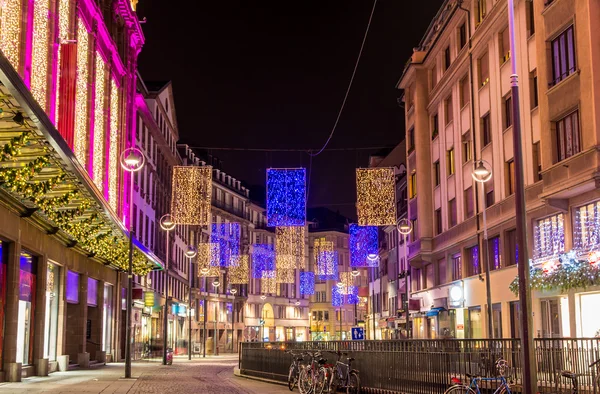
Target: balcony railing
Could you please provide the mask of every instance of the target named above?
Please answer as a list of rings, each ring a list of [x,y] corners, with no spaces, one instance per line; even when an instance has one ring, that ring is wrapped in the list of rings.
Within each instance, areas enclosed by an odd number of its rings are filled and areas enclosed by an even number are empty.
[[[241,218],[243,218],[247,220],[250,220],[249,214],[245,210],[235,206],[213,198],[212,202],[212,206],[218,208],[235,215]]]

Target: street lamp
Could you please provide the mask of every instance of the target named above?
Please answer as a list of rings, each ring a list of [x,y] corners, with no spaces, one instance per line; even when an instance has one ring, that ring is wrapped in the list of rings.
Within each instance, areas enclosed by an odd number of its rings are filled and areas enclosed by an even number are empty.
[[[200,274],[203,278],[203,332],[202,336],[203,342],[203,358],[207,357],[206,356],[206,334],[207,312],[207,303],[206,294],[208,293],[207,288],[207,276],[210,270],[208,267],[204,267],[200,270]]]
[[[409,277],[410,269],[409,271],[408,252],[408,247],[407,243],[409,234],[413,231],[413,226],[410,220],[406,218],[401,218],[397,223],[397,229],[399,233],[403,236],[405,263],[404,277],[405,287],[405,301],[403,307],[405,311],[405,328],[407,338],[411,337],[409,327],[409,283],[410,285]]]
[[[165,301],[163,325],[163,365],[167,365],[168,327],[169,297],[169,277],[168,273],[170,256],[169,254],[170,236],[169,232],[174,229],[176,225],[171,215],[169,214],[165,214],[160,218],[159,223],[160,227],[166,232],[166,247],[165,270]]]
[[[133,207],[134,173],[142,169],[145,163],[145,158],[141,150],[134,147],[123,150],[120,158],[120,163],[123,169],[130,173],[129,214],[129,245],[128,278],[128,282],[126,312],[126,335],[125,358],[125,378],[131,378],[131,330],[132,298],[133,276],[132,270],[133,258],[133,240],[135,230],[133,220]]]
[[[235,295],[237,294],[237,289],[235,288],[230,288],[229,292],[234,296],[233,305],[232,325],[232,350],[233,348],[233,339],[235,331],[235,321],[237,316]],[[239,339],[238,337],[238,341],[239,343]]]
[[[192,307],[192,290],[193,282],[192,278],[193,266],[193,258],[197,256],[197,251],[194,247],[190,245],[184,254],[190,260],[189,271],[189,292],[188,307],[189,311],[188,316],[189,317],[188,322],[188,360],[191,360],[191,355],[192,347],[191,343],[192,333],[192,321],[191,317],[192,317],[191,313]]]
[[[216,356],[217,354],[217,344],[218,332],[217,334],[218,326],[218,313],[217,309],[218,302],[215,302],[215,317],[214,328],[213,349],[213,355]],[[215,292],[215,296],[218,297],[218,288],[220,285],[220,283],[218,279],[216,279],[212,282],[212,286],[214,287]]]
[[[487,202],[485,198],[485,191],[484,184],[492,179],[492,169],[490,164],[487,161],[479,160],[474,163],[474,168],[472,174],[473,179],[480,184],[482,198],[483,224],[484,229],[482,246],[484,249],[483,253],[479,254],[484,258],[483,264],[485,271],[487,309],[488,338],[493,339],[493,327],[491,293],[490,273],[489,250],[488,243],[487,220],[486,212],[487,210]]]

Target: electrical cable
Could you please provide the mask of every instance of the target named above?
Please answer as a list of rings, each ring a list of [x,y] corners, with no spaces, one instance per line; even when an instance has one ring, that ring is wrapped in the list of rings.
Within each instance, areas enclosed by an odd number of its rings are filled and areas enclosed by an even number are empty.
[[[281,148],[250,148],[228,147],[209,147],[193,146],[189,145],[189,148],[194,149],[202,150],[237,151],[260,152],[304,152],[309,153],[316,150],[314,149],[303,149]],[[392,148],[396,145],[389,145],[387,146],[381,146],[359,147],[336,148],[332,148],[324,149],[326,151],[351,151],[370,150],[374,150]],[[310,156],[316,156],[315,154]]]

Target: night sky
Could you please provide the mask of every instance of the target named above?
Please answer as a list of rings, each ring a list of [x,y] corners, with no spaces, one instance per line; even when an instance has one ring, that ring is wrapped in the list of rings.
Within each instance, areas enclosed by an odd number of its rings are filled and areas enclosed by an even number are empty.
[[[139,59],[139,69],[144,80],[172,80],[181,143],[201,147],[279,149],[319,149],[328,137],[347,88],[373,4],[371,0],[269,1],[199,1],[171,2],[140,0],[137,15],[148,20],[143,26],[146,42]],[[396,103],[400,93],[395,87],[405,64],[441,5],[443,0],[378,0],[365,48],[347,104],[329,148],[385,147],[397,144],[404,136],[403,109]],[[370,150],[324,151],[312,160],[309,206],[324,206],[351,217],[355,216],[355,168],[367,166]],[[301,152],[228,151],[214,150],[210,152],[223,160],[223,170],[246,183],[265,185],[265,168],[310,166],[309,155]]]

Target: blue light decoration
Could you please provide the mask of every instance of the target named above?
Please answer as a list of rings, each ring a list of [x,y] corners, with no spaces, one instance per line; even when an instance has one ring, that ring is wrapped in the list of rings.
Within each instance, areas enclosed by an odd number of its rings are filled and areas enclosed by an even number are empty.
[[[274,277],[275,273],[275,250],[273,244],[253,244],[252,263],[252,277],[256,279],[261,279]]]
[[[346,304],[352,305],[357,304],[359,304],[360,300],[358,293],[358,287],[356,286],[348,286],[347,291],[346,300]]]
[[[378,228],[374,226],[360,226],[356,224],[351,224],[349,230],[350,267],[377,267],[379,259],[375,259],[374,261],[368,259],[369,254],[373,254],[378,255]]]
[[[499,237],[495,237],[492,241],[492,243],[494,254],[493,259],[494,269],[496,269],[496,270],[501,268],[500,256],[499,243]]]
[[[211,265],[215,266],[228,267],[232,266],[238,263],[238,257],[240,253],[240,223],[213,223],[212,226],[211,238],[210,242],[215,243],[219,245],[219,255],[218,261],[211,261]]]
[[[472,264],[473,274],[479,274],[481,273],[481,269],[479,259],[479,247],[474,245],[471,249],[471,256]]]
[[[315,291],[315,275],[313,272],[303,271],[300,274],[300,295],[314,295]]]
[[[341,307],[344,303],[344,295],[342,294],[337,286],[333,286],[332,289],[332,306],[337,307]]]
[[[306,221],[306,168],[284,169],[279,169],[269,168],[267,172],[267,226],[273,227],[292,226],[304,226]]]
[[[338,251],[323,251],[318,259],[315,267],[315,271],[316,277],[320,280],[338,280]]]

